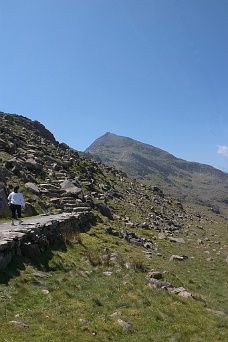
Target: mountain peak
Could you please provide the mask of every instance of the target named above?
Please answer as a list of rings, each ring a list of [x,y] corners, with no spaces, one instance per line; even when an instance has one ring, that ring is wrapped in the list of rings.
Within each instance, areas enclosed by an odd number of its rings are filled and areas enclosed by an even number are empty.
[[[190,203],[193,201],[198,204],[202,203],[212,207],[219,202],[223,205],[225,211],[225,205],[228,201],[225,188],[228,187],[228,174],[221,171],[211,166],[195,162],[189,162],[176,157],[169,153],[161,149],[135,140],[127,137],[121,136],[108,132],[97,139],[87,148],[85,152],[90,154],[94,159],[113,166],[124,171],[129,175],[137,178],[141,181],[149,181],[162,188],[171,195],[182,201],[185,200]]]

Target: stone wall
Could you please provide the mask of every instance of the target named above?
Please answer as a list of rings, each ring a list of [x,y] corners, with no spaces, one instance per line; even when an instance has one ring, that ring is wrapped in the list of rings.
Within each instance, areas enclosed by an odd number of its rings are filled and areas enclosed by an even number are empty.
[[[21,226],[16,230],[7,232],[5,238],[0,241],[0,271],[4,270],[8,265],[11,261],[14,256],[25,256],[29,258],[33,258],[38,256],[49,248],[51,248],[51,244],[57,240],[62,239],[64,231],[78,231],[86,224],[92,219],[92,213],[79,213],[75,215],[70,214],[66,216],[59,219],[51,219],[51,220],[47,218],[47,222],[29,225]]]

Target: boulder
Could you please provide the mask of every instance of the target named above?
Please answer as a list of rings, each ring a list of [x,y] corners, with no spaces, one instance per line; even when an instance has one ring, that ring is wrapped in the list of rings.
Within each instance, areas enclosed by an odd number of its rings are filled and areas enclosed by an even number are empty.
[[[30,158],[26,160],[25,163],[25,167],[29,170],[42,170],[43,166],[40,164],[36,162],[37,161],[31,158]]]
[[[175,294],[182,297],[189,299],[194,299],[193,295],[184,288],[182,287],[178,287],[180,288],[169,288],[168,291],[173,294]]]
[[[8,209],[9,208],[8,206],[8,202],[7,197],[6,190],[4,186],[0,184],[0,208],[4,209]]]
[[[123,332],[127,330],[130,326],[130,324],[120,319],[117,320],[118,324],[122,327],[122,330]]]
[[[103,203],[99,203],[101,204],[98,204],[98,208],[103,216],[107,217],[111,220],[113,220],[113,218],[110,208],[108,207],[109,206]]]
[[[37,185],[31,182],[27,182],[25,185],[25,189],[32,193],[36,194],[37,196],[40,192],[39,190],[37,186]]]
[[[188,259],[188,257],[186,256],[172,255],[169,260],[170,261],[176,260],[181,261]]]
[[[149,279],[153,278],[156,279],[161,279],[162,277],[162,276],[161,272],[155,271],[156,270],[152,270],[148,273],[146,278]]]
[[[82,191],[82,189],[74,185],[71,181],[68,180],[64,180],[61,184],[60,182],[60,187],[67,192],[73,194],[77,195],[81,193]]]
[[[7,177],[10,177],[10,173],[7,168],[3,166],[2,168],[1,166],[0,173],[0,180],[1,182],[5,182]]]
[[[27,202],[25,204],[25,210],[27,215],[29,216],[33,216],[38,215],[38,213],[35,208],[34,206]]]

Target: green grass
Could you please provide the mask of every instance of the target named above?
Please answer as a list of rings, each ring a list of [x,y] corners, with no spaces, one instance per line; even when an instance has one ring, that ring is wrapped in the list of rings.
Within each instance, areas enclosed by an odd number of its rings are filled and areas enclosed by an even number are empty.
[[[164,258],[158,257],[154,251],[151,258],[147,257],[144,249],[132,246],[122,239],[104,234],[102,224],[100,223],[87,233],[68,234],[62,242],[54,246],[38,258],[32,261],[23,257],[14,259],[7,269],[1,273],[0,296],[0,328],[2,341],[92,341],[168,341],[227,341],[228,327],[227,315],[219,316],[207,310],[207,308],[226,311],[227,301],[226,266],[223,261],[223,256],[217,259],[212,263],[204,261],[206,257],[203,250],[198,249],[194,257],[182,262],[169,262],[170,254],[186,252],[186,245],[171,243],[167,240],[159,242]],[[163,279],[169,281],[175,286],[183,286],[196,295],[196,300],[188,300],[161,290],[150,288],[145,285],[145,278],[147,273],[152,267],[163,273]],[[129,324],[129,328],[124,331],[118,322],[118,318]],[[19,321],[29,326],[22,328],[9,322]],[[189,253],[193,251],[191,243],[188,244]],[[116,311],[122,315],[112,316]],[[82,320],[89,321],[85,325]]]

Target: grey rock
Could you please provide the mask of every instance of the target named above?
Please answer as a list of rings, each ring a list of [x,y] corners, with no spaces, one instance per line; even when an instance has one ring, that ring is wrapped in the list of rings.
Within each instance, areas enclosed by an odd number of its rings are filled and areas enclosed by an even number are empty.
[[[123,331],[126,331],[130,326],[130,324],[120,319],[117,320],[119,321],[117,321],[122,328]]]
[[[183,238],[179,237],[175,238],[176,237],[170,237],[168,238],[171,242],[184,243],[185,243],[185,240]]]
[[[169,260],[170,261],[176,260],[181,261],[182,261],[188,258],[187,256],[172,255]]]
[[[170,287],[172,287],[171,283],[159,280],[152,278],[146,278],[146,284],[150,287],[161,289],[166,289]]]
[[[111,317],[120,316],[122,315],[122,312],[118,311],[116,312],[115,312],[110,315]]]
[[[35,161],[37,160],[31,159],[27,159],[25,162],[25,167],[30,170],[42,170],[43,166],[40,164]]]
[[[110,209],[109,206],[103,203],[99,203],[101,204],[98,204],[98,208],[103,216],[104,216],[110,219],[111,220],[113,220],[113,217]]]
[[[25,328],[30,326],[24,323],[19,321],[13,321],[15,320],[9,322],[12,324],[18,326],[22,328]]]
[[[89,321],[84,319],[79,319],[80,322],[84,325],[88,325],[89,323]]]
[[[189,299],[194,299],[193,295],[184,288],[182,287],[178,287],[180,288],[170,288],[167,290],[171,293],[176,294],[179,296]]]
[[[34,206],[27,202],[25,204],[25,210],[27,215],[30,216],[34,216],[38,214]]]
[[[4,186],[0,184],[0,208],[3,209],[9,209],[8,204],[7,196],[5,187]]]
[[[163,240],[167,238],[167,234],[163,232],[160,232],[158,235],[158,239]]]
[[[77,195],[81,193],[82,191],[82,189],[74,185],[71,181],[68,180],[64,180],[61,184],[60,182],[60,187],[67,192],[73,194]]]
[[[40,192],[36,184],[32,183],[33,182],[29,182],[25,184],[25,189],[31,192],[32,193],[37,194],[37,196]]]
[[[160,272],[153,270],[152,270],[147,274],[147,278],[161,279],[162,278],[162,274]]]

